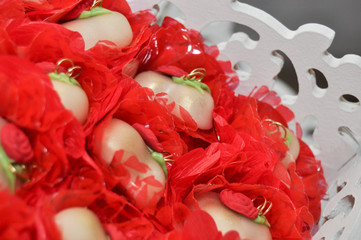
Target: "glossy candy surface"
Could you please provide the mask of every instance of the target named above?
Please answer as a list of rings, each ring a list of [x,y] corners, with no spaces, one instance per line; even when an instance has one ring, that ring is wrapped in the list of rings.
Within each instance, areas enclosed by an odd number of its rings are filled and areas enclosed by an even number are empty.
[[[101,146],[101,155],[107,164],[113,164],[113,158],[116,154],[116,162],[120,161],[120,165],[124,168],[124,174],[128,176],[121,183],[127,191],[128,196],[135,201],[135,205],[140,208],[143,208],[155,205],[161,197],[164,190],[166,179],[162,168],[153,158],[142,138],[134,128],[124,121],[113,118],[105,130]]]
[[[86,50],[93,47],[97,42],[102,40],[106,40],[110,41],[114,43],[119,47],[123,47],[129,45],[131,42],[133,37],[132,30],[128,21],[121,13],[115,12],[104,14],[83,19],[78,19],[67,22],[61,25],[70,30],[79,32],[82,36],[84,40]]]
[[[218,229],[224,234],[229,231],[233,230],[237,231],[242,239],[257,240],[272,240],[271,234],[268,227],[265,225],[254,222],[248,218],[236,212],[231,210],[222,204],[219,198],[219,194],[212,192],[208,192],[204,193],[197,197],[197,200],[200,208],[210,214],[216,223]]]
[[[61,233],[62,240],[107,240],[106,234],[97,216],[90,210],[86,208],[80,207],[72,207],[61,211],[55,215],[55,221],[58,228]]]
[[[209,129],[213,126],[212,121],[212,113],[214,106],[214,102],[211,95],[205,91],[202,93],[196,89],[192,87],[175,83],[171,78],[165,75],[155,72],[151,71],[147,71],[139,74],[134,78],[141,86],[149,88],[153,90],[155,94],[164,92],[168,94],[170,99],[185,109],[192,117],[198,125],[199,129]],[[181,116],[180,109],[176,107],[173,112],[177,116]]]

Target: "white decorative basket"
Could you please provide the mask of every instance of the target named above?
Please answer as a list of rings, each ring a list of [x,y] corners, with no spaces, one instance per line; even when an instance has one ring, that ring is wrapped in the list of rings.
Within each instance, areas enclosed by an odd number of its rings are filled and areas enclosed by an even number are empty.
[[[291,31],[267,13],[249,5],[232,0],[172,0],[168,2],[156,0],[128,0],[133,11],[152,9],[159,12],[162,6],[171,4],[181,16],[178,20],[182,21],[186,27],[200,31],[217,22],[224,22],[241,24],[259,35],[259,40],[253,40],[244,32],[235,32],[226,41],[219,44],[221,56],[231,61],[241,81],[236,91],[242,94],[249,94],[254,87],[264,85],[278,92],[282,99],[284,105],[288,106],[296,114],[295,122],[300,123],[304,131],[304,140],[308,143],[318,159],[322,161],[326,179],[329,185],[327,200],[323,201],[323,206],[319,229],[314,235],[313,239],[321,240],[334,239],[361,239],[361,150],[360,146],[361,138],[361,108],[359,99],[361,99],[361,57],[354,55],[347,55],[341,58],[336,58],[326,51],[333,41],[334,31],[325,26],[317,24],[307,24],[300,26],[296,31]],[[284,65],[283,54],[289,58],[294,68],[297,78],[293,80],[298,86],[298,92],[290,95],[286,85],[279,84],[278,75]],[[215,28],[214,36],[233,30]],[[312,135],[306,134],[311,122],[315,128]]]

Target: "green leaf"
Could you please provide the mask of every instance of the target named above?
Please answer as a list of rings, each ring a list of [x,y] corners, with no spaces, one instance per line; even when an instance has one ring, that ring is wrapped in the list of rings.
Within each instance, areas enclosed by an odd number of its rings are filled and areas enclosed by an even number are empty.
[[[172,79],[175,83],[189,86],[194,88],[200,92],[202,94],[204,94],[204,90],[210,93],[210,90],[208,86],[204,83],[201,83],[203,82],[190,78],[192,79],[189,79],[184,76],[180,77],[172,77]]]
[[[259,215],[254,219],[252,219],[253,222],[265,225],[268,227],[270,227],[270,225],[266,217],[264,216]]]
[[[78,18],[80,19],[84,19],[89,18],[100,15],[112,13],[113,12],[109,10],[102,7],[95,7],[90,10],[88,11],[83,11]]]
[[[165,161],[163,154],[152,150],[152,149],[148,147],[148,149],[149,149],[154,160],[158,161],[157,162],[161,167],[166,177],[167,175],[167,169]]]
[[[285,143],[289,148],[292,142],[292,136],[289,131],[291,130],[286,129],[286,135],[284,143]]]
[[[12,162],[12,161],[7,155],[1,145],[0,146],[0,165],[3,169],[6,176],[9,181],[10,185],[10,188],[11,192],[14,192],[15,190],[16,176],[11,170],[10,166]]]
[[[48,76],[53,80],[59,81],[62,82],[69,84],[74,85],[81,87],[81,86],[78,81],[74,78],[71,77],[67,74],[62,72],[60,73],[51,72],[53,73],[49,73]]]

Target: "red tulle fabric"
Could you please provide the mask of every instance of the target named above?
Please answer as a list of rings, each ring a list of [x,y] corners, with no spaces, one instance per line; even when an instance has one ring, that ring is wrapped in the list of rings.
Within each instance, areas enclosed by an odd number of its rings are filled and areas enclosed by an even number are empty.
[[[17,55],[24,57],[35,63],[47,73],[54,72],[58,61],[65,58],[70,59],[75,65],[81,67],[81,73],[77,79],[88,98],[89,102],[89,112],[88,117],[84,125],[84,130],[87,136],[92,132],[93,126],[109,112],[116,104],[122,88],[119,86],[122,76],[115,76],[109,72],[107,67],[99,63],[83,51],[83,42],[79,34],[67,30],[59,25],[55,24],[40,22],[30,22],[25,20],[23,21],[17,21],[9,22],[5,29],[17,50]],[[25,40],[24,35],[28,37]]]
[[[26,16],[32,20],[44,20],[48,22],[63,22],[71,20],[77,18],[84,10],[89,10],[93,4],[94,0],[55,0],[51,1],[43,0],[37,1],[23,1],[23,7],[26,12]],[[108,0],[103,0],[101,6],[110,10],[119,12],[123,14],[123,15],[127,15],[131,13],[131,9],[125,0],[114,1]]]
[[[33,214],[33,210],[21,199],[13,195],[8,191],[2,188],[0,191],[1,204],[0,205],[0,213],[1,217],[0,224],[0,239],[20,239],[29,240],[37,238],[36,227],[36,220]]]

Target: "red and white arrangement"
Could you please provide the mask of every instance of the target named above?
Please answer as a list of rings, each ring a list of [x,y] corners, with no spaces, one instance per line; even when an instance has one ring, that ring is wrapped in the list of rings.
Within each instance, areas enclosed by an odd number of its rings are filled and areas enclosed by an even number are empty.
[[[288,124],[294,116],[291,110],[281,104],[280,98],[266,87],[256,88],[246,96],[233,92],[239,82],[229,62],[217,60],[218,47],[206,45],[200,33],[167,16],[161,25],[154,24],[157,19],[147,10],[133,13],[125,0],[53,0],[5,0],[0,3],[0,160],[0,239],[79,240],[154,239],[228,239],[311,239],[312,233],[316,231],[321,209],[320,202],[327,189],[321,165],[301,138],[302,133],[289,131]]]

